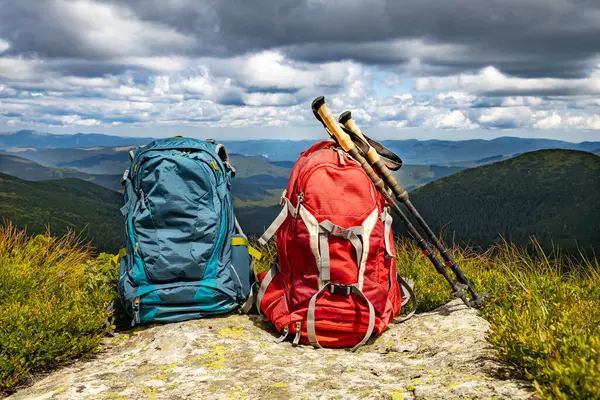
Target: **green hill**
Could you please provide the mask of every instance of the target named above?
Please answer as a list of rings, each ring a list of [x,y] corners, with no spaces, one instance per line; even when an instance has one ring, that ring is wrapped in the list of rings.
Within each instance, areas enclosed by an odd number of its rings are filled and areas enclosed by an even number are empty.
[[[110,189],[118,191],[121,190],[120,180],[122,175],[104,175],[88,174],[74,169],[45,166],[24,158],[12,155],[0,154],[0,173],[4,173],[18,178],[30,181],[38,181],[53,180],[67,178],[75,178],[95,183]]]
[[[75,169],[90,174],[121,174],[130,164],[128,153],[129,150],[135,150],[137,146],[125,146],[123,147],[99,147],[77,148],[15,148],[4,151],[4,153],[25,158],[41,164],[55,167]]]
[[[0,173],[0,220],[5,219],[11,220],[18,228],[27,228],[28,234],[44,233],[48,224],[53,235],[60,235],[69,230],[81,233],[82,238],[88,238],[99,251],[117,252],[123,243],[123,230],[119,208],[122,204],[122,194],[92,183],[72,178],[39,182],[26,181],[15,177]]]
[[[411,191],[425,184],[450,175],[465,169],[465,167],[459,166],[448,166],[426,165],[409,165],[404,165],[397,171],[393,173],[396,178],[406,190]]]
[[[278,178],[288,178],[292,168],[288,168],[276,165],[270,162],[267,158],[260,156],[247,156],[236,154],[230,154],[230,163],[236,168],[236,179],[242,178],[246,178],[258,175],[267,175]]]
[[[588,152],[569,150],[540,150],[496,163],[466,170],[428,184],[413,192],[411,198],[414,204],[436,232],[443,231],[446,238],[467,242],[473,245],[486,246],[498,240],[500,235],[518,244],[527,245],[530,236],[535,236],[547,250],[553,243],[570,252],[575,252],[578,245],[588,249],[592,246],[596,252],[600,251],[600,158]]]

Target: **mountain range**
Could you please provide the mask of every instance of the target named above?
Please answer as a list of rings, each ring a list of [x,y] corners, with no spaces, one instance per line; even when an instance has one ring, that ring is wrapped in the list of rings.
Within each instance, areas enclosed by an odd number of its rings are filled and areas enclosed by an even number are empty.
[[[512,156],[531,151],[550,148],[556,148],[592,151],[600,149],[600,142],[588,142],[575,143],[557,140],[508,137],[501,137],[491,140],[478,139],[458,141],[440,140],[383,140],[382,143],[401,157],[406,164],[439,165],[483,159],[489,157],[501,157]],[[31,148],[42,149],[56,149],[94,147],[117,147],[143,145],[153,140],[152,138],[141,138],[123,137],[98,134],[54,134],[31,131],[19,131],[17,132],[0,134],[0,149],[15,151]],[[257,155],[266,157],[271,161],[295,161],[301,152],[313,144],[316,140],[283,140],[265,139],[267,140],[222,141],[231,153],[253,156]],[[63,167],[73,167],[66,163]],[[39,159],[34,161],[43,162]]]
[[[600,150],[600,142],[573,143],[533,139],[501,138],[492,141],[386,141],[405,161],[403,167],[394,173],[399,182],[410,191],[414,203],[436,231],[445,231],[445,236],[483,248],[496,242],[501,235],[519,244],[527,244],[531,235],[535,235],[546,247],[554,243],[572,251],[578,244],[600,250],[598,225],[600,188],[598,163]],[[119,210],[122,200],[120,180],[123,170],[129,166],[128,151],[148,142],[133,144],[124,140],[116,146],[112,136],[100,135],[100,143],[80,135],[71,135],[84,138],[77,143],[89,143],[93,147],[31,147],[31,141],[20,142],[24,147],[5,148],[0,154],[0,218],[7,218],[34,233],[44,231],[48,222],[53,232],[59,234],[71,229],[85,234],[100,251],[116,251],[122,242],[122,225]],[[256,140],[244,142],[226,142],[232,163],[237,171],[232,183],[232,194],[237,217],[247,234],[260,235],[280,210],[278,200],[287,182],[296,157],[315,141]],[[412,164],[406,162],[417,147],[432,154],[419,155],[420,159],[438,160],[440,164]],[[59,144],[65,135],[40,135],[46,138],[44,145]],[[545,146],[582,147],[590,151],[538,149]],[[393,146],[416,142],[399,150]],[[31,138],[33,134],[26,130],[23,138]],[[273,154],[291,158],[277,160]],[[62,136],[58,142],[53,141],[54,136]],[[396,226],[397,232],[403,232],[402,226]]]
[[[76,178],[85,181],[91,182],[110,189],[117,191],[121,190],[120,181],[122,174],[89,174],[75,169],[67,168],[62,168],[42,165],[28,159],[8,154],[0,154],[0,173],[7,174],[28,181],[40,181],[53,180],[67,178]]]
[[[63,148],[92,147],[105,146],[110,147],[132,145],[143,145],[155,139],[151,138],[143,138],[123,137],[94,133],[56,134],[42,132],[31,130],[22,130],[15,132],[8,132],[0,133],[0,149],[13,148],[25,148],[29,147],[40,148]]]

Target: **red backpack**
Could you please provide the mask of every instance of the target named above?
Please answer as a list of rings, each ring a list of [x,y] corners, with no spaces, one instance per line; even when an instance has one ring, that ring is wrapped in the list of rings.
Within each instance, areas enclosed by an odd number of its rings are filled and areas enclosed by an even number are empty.
[[[292,171],[287,187],[281,198],[283,210],[259,240],[263,245],[277,232],[277,262],[273,262],[270,271],[258,275],[260,286],[257,296],[257,307],[283,335],[277,341],[283,341],[290,334],[295,335],[293,343],[311,344],[315,347],[343,347],[354,346],[353,351],[364,344],[373,333],[380,334],[401,311],[401,306],[410,299],[403,295],[398,282],[390,211],[385,201],[361,166],[331,140],[317,143],[301,154]],[[407,286],[406,291],[413,296],[411,288]]]

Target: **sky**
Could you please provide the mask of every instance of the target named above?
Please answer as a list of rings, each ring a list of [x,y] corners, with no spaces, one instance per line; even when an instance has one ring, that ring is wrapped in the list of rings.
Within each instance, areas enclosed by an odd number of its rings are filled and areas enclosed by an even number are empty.
[[[135,136],[168,136],[178,134],[234,139],[272,137],[295,139],[324,135],[310,108],[312,100],[322,94],[335,115],[349,109],[362,130],[377,138],[460,139],[508,136],[551,138],[573,141],[600,140],[600,1],[592,0],[336,0],[224,0],[17,0],[0,0],[0,132],[28,129],[58,133],[93,132]]]

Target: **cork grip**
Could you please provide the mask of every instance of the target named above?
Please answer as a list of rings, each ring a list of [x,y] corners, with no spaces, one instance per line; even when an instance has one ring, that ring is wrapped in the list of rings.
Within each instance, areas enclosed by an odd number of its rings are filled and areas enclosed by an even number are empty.
[[[349,135],[344,132],[340,128],[328,107],[325,103],[325,99],[322,95],[313,101],[312,105],[312,109],[321,117],[322,121],[328,129],[336,138],[341,147],[347,152],[355,146],[351,139]]]
[[[373,169],[369,163],[360,153],[352,141],[349,135],[344,132],[339,126],[326,104],[323,96],[320,96],[313,101],[312,106],[313,110],[319,115],[327,128],[336,138],[341,147],[353,158],[361,165],[378,190],[382,190],[385,185],[383,181]]]

